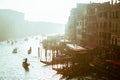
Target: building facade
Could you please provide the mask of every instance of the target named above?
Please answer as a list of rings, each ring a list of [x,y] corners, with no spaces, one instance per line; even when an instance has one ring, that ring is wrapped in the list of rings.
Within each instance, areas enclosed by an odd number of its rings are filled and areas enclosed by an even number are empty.
[[[82,35],[84,31],[83,31],[85,23],[84,24],[85,20],[84,22],[84,18],[86,11],[86,5],[88,4],[77,4],[77,7],[72,9],[71,12],[70,16],[69,17],[68,22],[66,26],[65,34],[68,40],[69,40],[76,44],[80,45],[83,38],[82,39],[83,35]]]
[[[120,42],[120,9],[120,3],[117,1],[110,1],[112,2],[96,3],[84,4],[84,6],[83,8],[83,4],[77,4],[77,7],[72,10],[68,22],[66,31],[67,35],[71,41],[75,41],[73,42],[75,43],[86,48],[91,49],[98,48],[97,53],[103,53],[103,54],[107,52],[113,51],[115,52],[119,52]]]

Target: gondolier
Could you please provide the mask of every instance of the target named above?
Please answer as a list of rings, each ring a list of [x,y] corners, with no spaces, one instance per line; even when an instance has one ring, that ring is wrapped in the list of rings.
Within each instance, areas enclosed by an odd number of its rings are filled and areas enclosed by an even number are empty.
[[[26,71],[29,71],[29,65],[31,65],[27,62],[27,58],[25,58],[22,64],[22,65]]]

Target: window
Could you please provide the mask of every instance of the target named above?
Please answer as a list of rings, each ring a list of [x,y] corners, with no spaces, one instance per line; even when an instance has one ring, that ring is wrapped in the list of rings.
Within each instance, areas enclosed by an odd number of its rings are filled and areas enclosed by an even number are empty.
[[[109,22],[109,27],[111,30],[111,22]]]
[[[115,25],[114,31],[117,32],[117,22]]]
[[[111,12],[109,12],[109,18],[111,18]]]
[[[115,12],[116,18],[118,18],[118,11]]]
[[[117,45],[117,38],[115,38],[115,45]]]
[[[107,14],[108,13],[104,12],[104,18],[107,18]]]

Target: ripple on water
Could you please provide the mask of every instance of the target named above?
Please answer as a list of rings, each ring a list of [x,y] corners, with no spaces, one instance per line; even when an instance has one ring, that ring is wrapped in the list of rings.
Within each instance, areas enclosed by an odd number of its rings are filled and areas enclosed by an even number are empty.
[[[36,52],[37,54],[38,42],[37,40],[33,41],[35,40],[30,40],[33,42],[24,42],[24,41],[22,42],[21,40],[20,44],[18,41],[17,44],[11,46],[10,44],[2,43],[0,46],[0,80],[59,80],[59,77],[61,76],[53,77],[53,76],[56,72],[52,70],[51,66],[47,67],[43,67],[44,64],[40,63],[39,57],[38,59]],[[24,58],[27,57],[30,64],[30,70],[29,72],[25,72],[25,71],[22,66],[23,58]],[[32,54],[28,55],[27,53],[27,49],[28,50],[30,46],[35,47],[31,49],[33,49],[33,50]],[[16,47],[20,48],[19,49],[19,52],[16,54],[12,54],[12,50]]]

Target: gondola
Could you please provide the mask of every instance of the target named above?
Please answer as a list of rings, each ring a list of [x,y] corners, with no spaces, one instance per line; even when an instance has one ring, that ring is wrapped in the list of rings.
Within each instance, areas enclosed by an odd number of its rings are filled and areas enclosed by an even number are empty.
[[[52,65],[52,62],[44,61],[40,60],[40,62],[45,64],[48,65]]]

